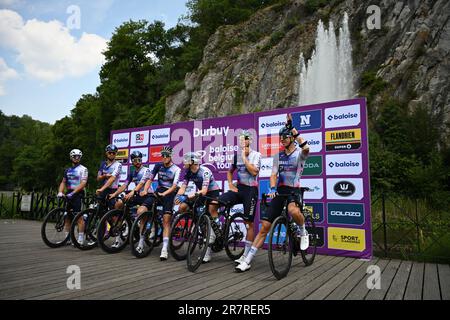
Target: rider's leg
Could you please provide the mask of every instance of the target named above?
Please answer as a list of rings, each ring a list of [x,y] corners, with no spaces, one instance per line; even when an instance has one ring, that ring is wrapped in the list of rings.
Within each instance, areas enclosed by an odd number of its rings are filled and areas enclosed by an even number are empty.
[[[260,249],[263,245],[272,223],[266,220],[262,220],[262,223],[261,228],[258,233],[251,247],[251,248],[247,254],[245,260],[244,260],[248,265],[250,264],[258,249]]]
[[[297,225],[298,225],[300,229],[300,233],[302,236],[305,232],[305,220],[303,214],[302,214],[300,209],[296,203],[292,202],[288,205],[288,211]]]

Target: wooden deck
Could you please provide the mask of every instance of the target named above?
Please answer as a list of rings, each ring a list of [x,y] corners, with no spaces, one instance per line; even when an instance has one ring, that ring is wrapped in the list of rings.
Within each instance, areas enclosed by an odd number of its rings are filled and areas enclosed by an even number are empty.
[[[49,249],[40,239],[40,222],[17,220],[0,220],[0,299],[161,299],[170,300],[220,299],[224,300],[235,299],[251,300],[270,299],[304,299],[403,300],[450,300],[450,266],[446,265],[374,258],[371,262],[356,259],[330,256],[317,256],[315,263],[309,267],[305,267],[300,258],[294,258],[294,263],[288,276],[279,281],[274,278],[270,270],[266,251],[260,250],[252,264],[252,269],[245,273],[235,273],[233,264],[223,252],[215,254],[211,263],[200,266],[196,273],[187,272],[185,261],[179,262],[171,258],[164,262],[159,261],[160,248],[156,248],[148,258],[137,259],[132,256],[128,247],[119,254],[109,255],[97,248],[84,252],[71,247]],[[70,275],[66,272],[68,265],[78,265],[81,270],[81,290],[68,290],[65,283]],[[369,276],[366,272],[368,265],[378,265],[382,271],[381,280],[381,289],[368,290],[366,281]]]

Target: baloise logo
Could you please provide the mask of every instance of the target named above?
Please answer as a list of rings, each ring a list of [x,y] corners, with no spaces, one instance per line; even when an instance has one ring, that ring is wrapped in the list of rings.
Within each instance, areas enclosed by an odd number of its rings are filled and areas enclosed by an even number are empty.
[[[330,168],[337,167],[339,168],[340,167],[344,168],[349,167],[359,167],[360,164],[358,162],[348,161],[339,162],[335,161],[336,162],[330,162],[329,165]]]
[[[349,113],[337,115],[329,115],[327,119],[330,121],[335,120],[340,120],[356,118],[358,117],[358,114],[356,113],[350,113],[349,111]]]
[[[352,183],[348,181],[340,181],[334,185],[334,192],[338,195],[343,197],[347,197],[352,195],[355,193],[356,189],[353,183]]]

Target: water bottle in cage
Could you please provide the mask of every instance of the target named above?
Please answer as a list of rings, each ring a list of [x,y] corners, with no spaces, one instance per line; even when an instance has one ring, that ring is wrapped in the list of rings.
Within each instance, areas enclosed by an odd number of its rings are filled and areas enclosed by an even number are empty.
[[[146,230],[150,230],[151,226],[151,224],[152,223],[148,222],[146,224]]]
[[[88,218],[88,214],[84,213],[86,214],[83,214],[83,220],[86,222]]]
[[[211,220],[211,226],[213,230],[217,237],[219,237],[221,236],[221,232],[220,230],[221,224],[219,218],[218,218]]]

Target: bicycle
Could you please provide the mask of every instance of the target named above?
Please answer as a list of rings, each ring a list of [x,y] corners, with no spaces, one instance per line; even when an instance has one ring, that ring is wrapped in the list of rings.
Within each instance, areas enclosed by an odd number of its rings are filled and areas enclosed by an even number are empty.
[[[149,255],[155,246],[158,246],[162,240],[162,231],[163,225],[159,218],[160,218],[159,205],[162,205],[163,201],[162,197],[156,193],[147,194],[155,199],[150,210],[143,213],[137,218],[135,220],[131,228],[131,234],[133,235],[130,240],[131,242],[131,250],[133,255],[138,258],[143,258]],[[141,252],[137,250],[137,247],[141,237],[144,237],[144,247]]]
[[[132,224],[132,216],[130,212],[130,200],[124,202],[123,209],[113,209],[107,212],[101,219],[97,228],[97,237],[100,248],[107,253],[117,253],[123,250],[128,243],[130,231]],[[121,241],[120,245],[114,246],[115,242],[120,239]],[[122,199],[119,195],[116,199]]]
[[[231,215],[231,210],[232,206],[227,203],[218,200],[207,196],[203,196],[204,199],[217,202],[220,208],[225,208],[218,213],[223,216],[225,221],[220,226],[212,220],[206,204],[197,208],[199,217],[197,223],[195,223],[195,215],[193,224],[194,228],[190,238],[187,253],[187,263],[189,271],[194,272],[199,267],[202,262],[209,244],[209,236],[211,226],[216,236],[215,242],[210,245],[213,252],[218,252],[224,249],[231,260],[235,260],[241,257],[245,249],[241,244],[245,237],[243,230],[245,228],[244,215],[240,212]],[[197,244],[199,248],[198,257],[194,252]],[[196,206],[193,206],[193,212],[196,212]]]
[[[305,212],[304,206],[303,195],[305,191],[311,191],[311,189],[304,187],[300,187],[300,200],[297,194],[293,192],[289,194],[277,194],[277,196],[285,198],[281,215],[275,219],[271,226],[269,233],[269,242],[268,247],[269,263],[271,270],[275,277],[279,280],[286,277],[291,267],[292,259],[292,255],[296,256],[300,252],[303,261],[306,266],[311,265],[314,261],[316,253],[318,236],[314,220],[310,212]],[[287,209],[288,205],[287,200],[289,196],[295,196],[296,202],[305,218],[305,227],[309,235],[309,248],[305,250],[300,250],[300,241],[296,235],[295,229],[296,225],[292,218],[288,213]],[[267,199],[267,195],[263,193],[262,197],[264,205],[268,208]],[[278,263],[285,260],[285,262]]]
[[[70,238],[70,234],[64,235],[64,230],[67,219],[70,221],[70,214],[73,210],[68,208],[68,202],[66,198],[58,198],[57,207],[49,212],[45,217],[43,223],[41,227],[41,235],[42,239],[47,246],[51,248],[55,248],[64,246]],[[53,236],[49,235],[53,232]]]
[[[76,215],[73,220],[71,225],[70,236],[71,240],[75,247],[81,250],[88,250],[92,249],[98,245],[97,236],[97,229],[101,219],[108,209],[107,203],[106,199],[100,198],[102,197],[92,196],[87,203],[95,203],[88,208],[83,210]],[[79,228],[82,224],[84,225],[85,241],[82,243],[78,242]]]

